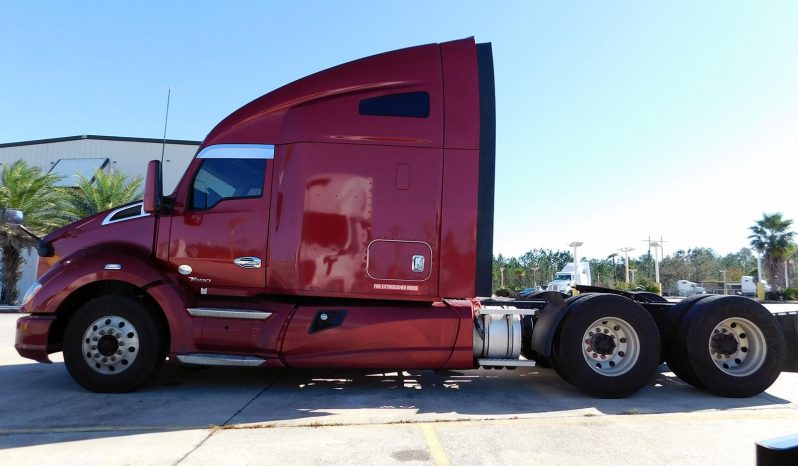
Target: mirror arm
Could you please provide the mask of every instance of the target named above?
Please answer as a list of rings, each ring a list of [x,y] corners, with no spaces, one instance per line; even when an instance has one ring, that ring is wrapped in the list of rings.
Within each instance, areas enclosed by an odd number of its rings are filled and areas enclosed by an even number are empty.
[[[38,236],[23,225],[19,223],[18,227],[27,234],[38,242],[37,248],[37,252],[40,257],[52,257],[54,253],[53,249],[51,244],[47,242],[42,238]]]

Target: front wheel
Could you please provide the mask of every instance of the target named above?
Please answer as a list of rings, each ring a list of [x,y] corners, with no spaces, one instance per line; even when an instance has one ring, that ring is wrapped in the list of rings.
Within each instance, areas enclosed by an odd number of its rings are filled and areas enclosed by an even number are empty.
[[[653,379],[659,362],[660,348],[659,334],[654,320],[641,306],[624,297],[605,294],[596,294],[573,302],[556,335],[554,356],[558,370],[564,379],[590,395],[605,398],[618,398],[628,396],[640,390]]]
[[[79,308],[66,327],[63,346],[65,364],[71,376],[83,387],[94,392],[116,393],[133,391],[144,383],[153,374],[163,361],[162,340],[156,320],[147,307],[133,298],[126,296],[109,295],[95,298]]]

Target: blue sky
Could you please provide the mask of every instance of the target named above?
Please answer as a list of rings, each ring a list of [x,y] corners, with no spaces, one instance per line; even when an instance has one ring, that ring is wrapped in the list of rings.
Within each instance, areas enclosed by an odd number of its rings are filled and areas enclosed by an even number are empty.
[[[532,248],[566,249],[570,241],[584,241],[580,256],[605,257],[623,245],[643,250],[647,235],[666,238],[665,252],[703,245],[725,254],[747,245],[748,227],[765,212],[781,211],[789,218],[798,219],[796,176],[798,148],[798,2],[397,2],[351,1],[237,2],[29,2],[2,0],[0,10],[0,142],[89,134],[161,138],[167,87],[173,86],[168,134],[170,138],[200,140],[222,118],[251,99],[305,75],[349,60],[397,48],[473,36],[480,42],[493,42],[497,92],[497,175],[495,252],[516,256]]]

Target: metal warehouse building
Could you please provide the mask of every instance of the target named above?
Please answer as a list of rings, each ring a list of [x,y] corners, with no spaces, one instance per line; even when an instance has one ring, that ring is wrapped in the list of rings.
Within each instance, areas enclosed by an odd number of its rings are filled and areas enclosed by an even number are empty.
[[[0,144],[0,171],[8,164],[20,159],[47,172],[63,176],[60,186],[72,186],[76,183],[78,174],[91,178],[97,168],[105,171],[116,170],[125,173],[128,177],[145,176],[148,160],[160,159],[163,151],[163,184],[165,193],[171,193],[200,145],[199,141],[139,138],[89,135],[6,143]],[[22,294],[34,282],[37,259],[36,252],[25,256],[26,262],[19,288]]]

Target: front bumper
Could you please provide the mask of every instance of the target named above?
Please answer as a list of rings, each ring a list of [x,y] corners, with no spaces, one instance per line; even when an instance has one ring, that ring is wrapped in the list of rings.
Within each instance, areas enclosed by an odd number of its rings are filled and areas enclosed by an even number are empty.
[[[16,329],[15,350],[23,357],[46,363],[51,363],[48,354],[48,337],[50,329],[55,320],[55,316],[45,315],[29,315],[18,319]]]

